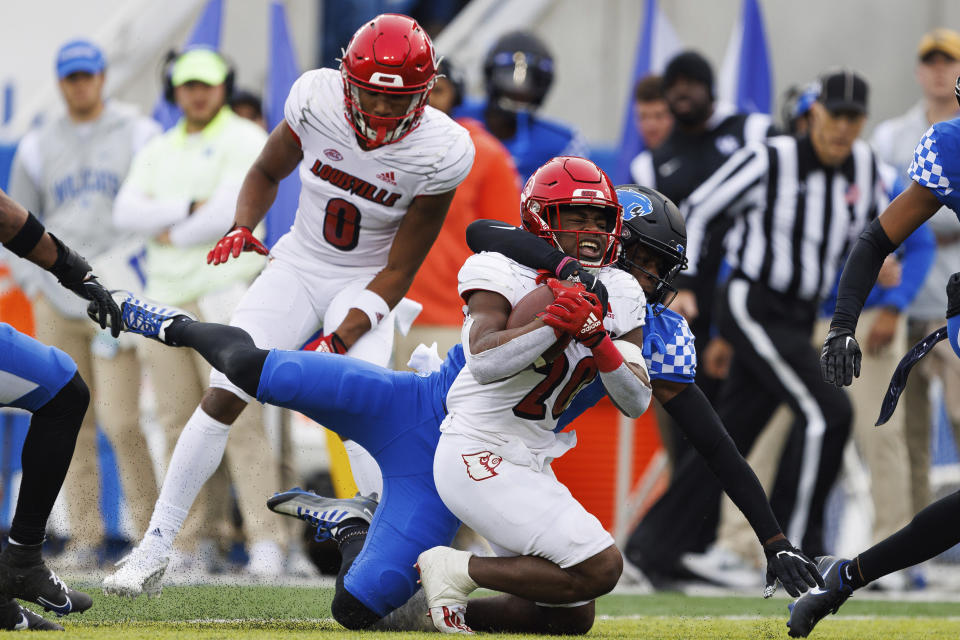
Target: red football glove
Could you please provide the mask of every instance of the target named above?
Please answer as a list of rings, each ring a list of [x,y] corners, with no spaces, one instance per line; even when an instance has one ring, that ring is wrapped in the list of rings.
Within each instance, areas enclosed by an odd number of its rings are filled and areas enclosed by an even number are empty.
[[[242,251],[254,251],[262,255],[268,255],[269,251],[253,234],[251,229],[244,226],[235,225],[217,243],[213,249],[208,253],[207,260],[208,264],[218,265],[227,261],[232,253],[233,258],[238,258]]]
[[[569,334],[577,341],[590,348],[596,347],[606,334],[603,324],[604,311],[601,304],[596,295],[585,291],[565,289],[558,295],[553,303],[537,316],[546,324],[558,331]]]
[[[344,354],[347,352],[347,348],[340,337],[335,332],[328,335],[322,335],[305,345],[302,350],[315,351],[323,353]]]

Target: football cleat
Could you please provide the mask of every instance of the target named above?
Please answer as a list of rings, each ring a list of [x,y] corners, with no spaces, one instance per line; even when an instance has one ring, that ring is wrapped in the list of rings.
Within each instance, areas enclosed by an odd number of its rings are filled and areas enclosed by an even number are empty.
[[[316,527],[317,531],[314,539],[318,542],[322,542],[335,535],[339,525],[348,520],[358,518],[369,524],[372,520],[378,504],[378,496],[374,493],[369,496],[359,496],[348,499],[327,498],[312,492],[295,487],[287,491],[277,493],[267,501],[267,507],[273,512],[301,519]]]
[[[14,545],[10,544],[0,556],[0,591],[6,598],[15,598],[36,604],[48,611],[53,611],[58,617],[73,613],[80,613],[90,608],[93,600],[88,594],[71,589],[46,565],[40,556],[40,545]]]
[[[824,579],[826,585],[822,588],[818,587],[809,590],[789,606],[790,617],[787,623],[790,637],[807,637],[818,622],[828,614],[836,613],[841,605],[852,596],[853,589],[845,580],[844,572],[851,570],[850,560],[828,556],[821,556],[817,562],[817,567]]]
[[[35,613],[11,599],[0,605],[0,630],[13,631],[31,630],[42,631],[64,631],[62,626]]]
[[[126,556],[116,563],[118,570],[112,575],[105,577],[102,587],[105,594],[131,597],[135,599],[142,594],[146,594],[148,598],[160,596],[162,589],[162,578],[169,563],[169,558],[143,550],[141,546],[137,546]]]
[[[447,547],[438,546],[420,553],[416,566],[421,576],[420,580],[427,600],[428,611],[435,628],[442,633],[473,634],[472,629],[464,622],[468,595],[478,587],[467,571],[467,565],[472,554]]]
[[[168,341],[165,331],[173,322],[180,318],[196,319],[193,315],[184,310],[171,306],[165,306],[155,302],[138,298],[133,293],[123,290],[115,290],[110,292],[121,311],[121,329],[126,332],[139,334],[159,341],[170,346],[177,346]],[[95,320],[92,307],[88,306],[88,316]]]

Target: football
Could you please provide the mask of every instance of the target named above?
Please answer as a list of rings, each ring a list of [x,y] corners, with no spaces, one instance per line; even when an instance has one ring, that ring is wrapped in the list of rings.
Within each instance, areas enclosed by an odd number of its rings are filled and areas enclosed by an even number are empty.
[[[522,297],[512,309],[507,321],[506,328],[510,329],[524,326],[534,320],[538,314],[554,301],[553,292],[548,285],[542,284]],[[559,356],[570,342],[572,336],[566,335],[558,339],[554,344],[541,354],[541,358],[547,363],[551,362]],[[572,287],[573,282],[561,281]]]

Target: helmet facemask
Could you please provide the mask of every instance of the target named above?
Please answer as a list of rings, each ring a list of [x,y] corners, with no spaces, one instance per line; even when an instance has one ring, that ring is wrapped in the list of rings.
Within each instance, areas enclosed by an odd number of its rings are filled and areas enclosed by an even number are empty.
[[[579,261],[584,268],[598,268],[616,263],[620,247],[620,220],[621,212],[618,204],[608,201],[584,201],[575,197],[551,202],[545,205],[536,200],[527,201],[527,210],[537,216],[542,223],[537,234],[547,240],[553,245]],[[561,210],[569,211],[579,207],[587,207],[604,210],[605,224],[604,231],[564,229],[561,220]],[[566,244],[570,235],[575,235],[575,243],[572,251],[562,248],[561,239],[562,235]],[[586,255],[590,248],[595,246],[597,255]]]
[[[403,88],[401,79],[397,76],[392,77],[388,74],[374,74],[372,79],[384,83],[378,84],[362,82],[351,76],[341,67],[344,87],[345,105],[348,121],[357,134],[369,144],[374,147],[397,142],[413,131],[419,124],[430,93],[435,83],[435,77],[421,87]],[[401,116],[386,116],[376,115],[364,110],[361,105],[361,90],[396,96],[409,96],[409,103]],[[391,89],[388,84],[392,81],[400,85]]]
[[[666,251],[640,237],[632,236],[629,227],[625,225],[623,231],[623,240],[618,262],[620,268],[629,272],[634,268],[654,281],[654,289],[647,294],[647,301],[650,305],[654,316],[657,316],[672,303],[677,294],[677,289],[671,284],[677,274],[686,267],[686,257],[682,255],[678,256],[676,252]],[[654,273],[634,260],[638,246],[643,248],[650,255],[656,258],[658,265],[658,273]]]

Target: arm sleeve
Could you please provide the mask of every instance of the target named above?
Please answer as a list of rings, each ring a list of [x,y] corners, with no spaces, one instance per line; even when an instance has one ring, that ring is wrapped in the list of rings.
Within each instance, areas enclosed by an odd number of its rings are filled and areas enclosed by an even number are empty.
[[[935,259],[936,247],[934,236],[928,224],[923,224],[906,238],[902,244],[903,249],[901,282],[898,286],[885,290],[881,299],[881,304],[894,307],[901,311],[905,310],[912,302],[923,285]]]
[[[41,169],[41,158],[36,135],[28,134],[20,143],[13,160],[8,191],[10,197],[18,202],[26,209],[34,214],[41,219],[45,213],[41,190],[39,186]]]
[[[535,269],[547,269],[553,274],[567,255],[542,239],[521,229],[497,220],[477,220],[468,226],[466,232],[466,240],[470,249],[476,253],[487,251],[496,251],[525,266]]]
[[[115,199],[113,213],[113,222],[116,229],[148,235],[156,234],[186,218],[189,210],[190,202],[185,199],[161,200],[149,197],[146,193],[132,184],[125,182]]]
[[[683,206],[685,212],[687,236],[687,253],[690,267],[677,280],[681,282],[688,282],[697,275],[698,263],[708,229],[712,221],[721,214],[732,215],[737,209],[738,200],[765,178],[769,167],[768,157],[765,145],[750,145],[733,154],[720,168],[688,197]]]
[[[781,532],[762,487],[754,472],[740,453],[704,394],[695,384],[691,384],[669,401],[663,407],[679,426],[719,480],[724,490],[747,519],[761,543]]]
[[[170,230],[170,241],[174,246],[184,247],[207,243],[220,238],[228,231],[233,223],[237,199],[241,183],[235,180],[222,182],[211,197],[191,215],[174,225]]]
[[[885,257],[896,248],[885,233],[878,219],[874,219],[866,230],[862,233],[851,251],[843,270],[838,288],[836,308],[831,323],[831,329],[838,328],[855,332],[858,319],[864,303],[874,284]]]

